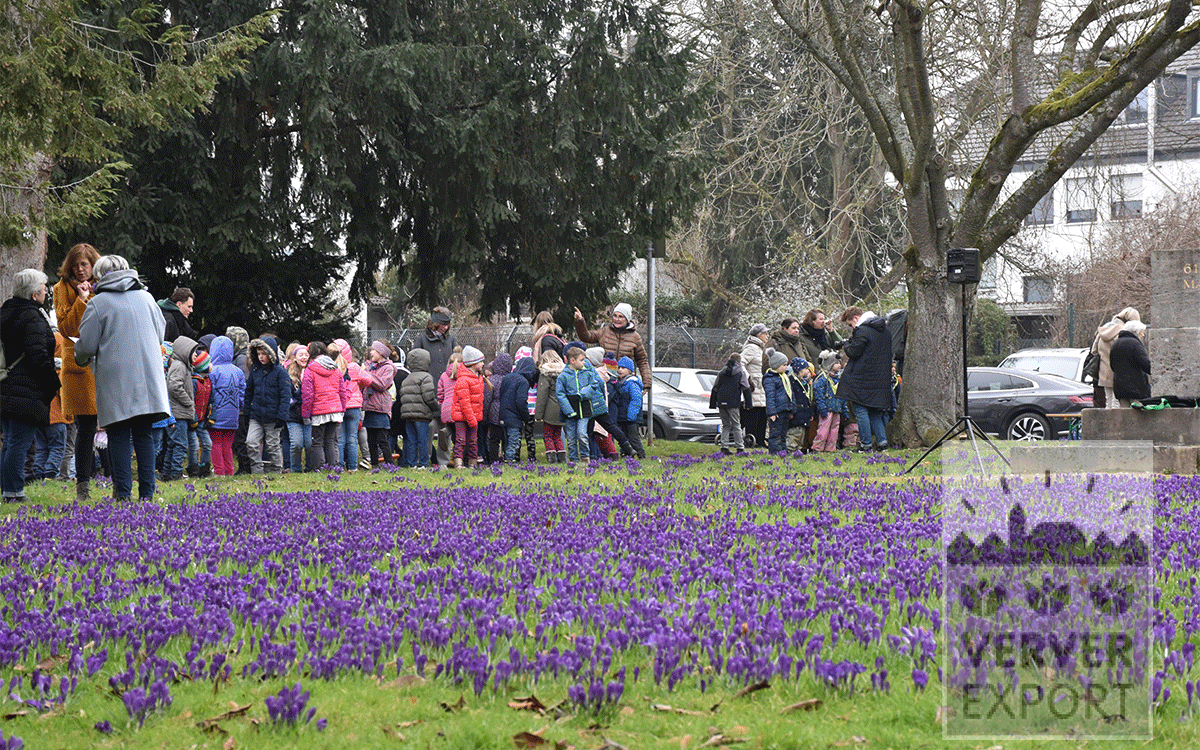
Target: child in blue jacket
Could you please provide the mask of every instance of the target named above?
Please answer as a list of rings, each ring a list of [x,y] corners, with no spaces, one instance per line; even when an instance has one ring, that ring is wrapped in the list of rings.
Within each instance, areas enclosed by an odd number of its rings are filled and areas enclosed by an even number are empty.
[[[604,384],[595,370],[587,365],[584,349],[579,347],[569,347],[564,353],[568,365],[556,380],[556,395],[564,421],[564,437],[570,462],[589,455],[589,439],[587,428],[595,406],[604,403]]]
[[[793,409],[786,440],[786,449],[791,452],[802,450],[813,412],[813,388],[809,363],[801,357],[796,357],[789,362],[790,374],[793,379]]]
[[[642,421],[643,387],[641,379],[635,372],[635,364],[631,357],[625,356],[618,361],[617,376],[615,384],[616,398],[614,408],[619,426],[626,436],[637,458],[645,458],[645,450],[640,438],[640,425]]]
[[[791,420],[794,407],[794,381],[788,368],[789,361],[784,353],[775,351],[771,354],[768,361],[769,370],[764,374],[763,384],[766,400],[766,413],[769,427],[768,444],[769,452],[773,454],[783,452],[786,444],[786,436]]]

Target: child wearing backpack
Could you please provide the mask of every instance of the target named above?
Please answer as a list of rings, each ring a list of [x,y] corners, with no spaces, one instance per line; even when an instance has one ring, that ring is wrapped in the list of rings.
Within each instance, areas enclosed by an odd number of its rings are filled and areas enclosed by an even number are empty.
[[[192,375],[195,411],[195,421],[188,423],[189,455],[188,475],[195,477],[206,477],[212,474],[211,458],[212,441],[208,431],[210,420],[212,397],[212,386],[210,377],[211,365],[211,358],[207,350],[201,344],[193,357]]]
[[[752,388],[747,372],[742,366],[740,352],[733,352],[717,377],[710,394],[709,406],[718,410],[722,423],[720,437],[720,449],[725,455],[744,451],[744,437],[740,422],[741,409],[751,409],[751,394]]]
[[[556,384],[565,367],[562,357],[554,350],[548,349],[541,354],[539,368],[539,385],[537,392],[534,420],[543,422],[543,442],[548,463],[567,463],[567,454],[562,435],[564,422],[556,395]]]
[[[812,416],[813,406],[813,390],[809,363],[801,357],[796,357],[789,362],[790,375],[793,379],[793,411],[786,437],[786,448],[789,452],[802,451],[805,439]]]
[[[836,450],[842,410],[840,400],[836,398],[837,381],[842,365],[833,357],[823,358],[823,366],[813,385],[814,400],[819,421],[817,434],[812,446],[813,452],[828,452]]]
[[[769,370],[764,374],[763,385],[766,397],[766,413],[769,427],[768,446],[769,452],[773,454],[782,453],[786,446],[786,436],[791,420],[794,406],[793,381],[788,368],[789,362],[786,356],[782,352],[772,351],[768,361]]]
[[[565,350],[567,368],[556,380],[556,396],[561,412],[565,419],[564,436],[569,462],[589,457],[589,444],[588,425],[593,413],[594,404],[604,401],[603,384],[594,369],[588,366],[584,349],[573,345]]]

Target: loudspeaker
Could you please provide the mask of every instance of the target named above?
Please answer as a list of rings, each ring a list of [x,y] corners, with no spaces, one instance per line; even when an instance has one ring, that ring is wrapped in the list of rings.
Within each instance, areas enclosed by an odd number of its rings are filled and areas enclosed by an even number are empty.
[[[968,284],[979,282],[981,277],[980,258],[980,252],[978,248],[949,248],[947,252],[947,280],[952,283]]]

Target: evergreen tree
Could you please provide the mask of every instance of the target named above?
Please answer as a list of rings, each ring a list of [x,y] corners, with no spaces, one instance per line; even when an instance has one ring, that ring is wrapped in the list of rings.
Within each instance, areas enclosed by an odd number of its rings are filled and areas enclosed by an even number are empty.
[[[247,322],[313,317],[330,294],[329,281],[349,275],[351,295],[359,300],[372,290],[376,272],[385,262],[397,268],[419,303],[433,303],[447,280],[478,280],[482,316],[527,303],[539,308],[567,304],[594,308],[650,237],[663,235],[691,205],[700,164],[673,153],[677,136],[689,127],[703,96],[689,88],[690,49],[672,42],[667,16],[658,8],[612,0],[520,0],[510,3],[373,0],[289,0],[246,74],[221,87],[207,114],[179,122],[166,136],[151,135],[126,157],[134,172],[115,209],[88,230],[140,258],[142,272],[166,288],[179,280]],[[258,4],[196,2],[173,4],[170,14],[209,28],[222,28],[260,12]]]

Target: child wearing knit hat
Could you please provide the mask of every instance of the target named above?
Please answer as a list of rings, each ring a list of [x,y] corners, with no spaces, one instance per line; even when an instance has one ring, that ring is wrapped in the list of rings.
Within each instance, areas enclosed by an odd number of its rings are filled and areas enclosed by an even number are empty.
[[[645,458],[645,450],[640,438],[640,429],[643,400],[643,389],[641,379],[635,372],[635,364],[630,356],[622,356],[617,363],[616,396],[614,408],[619,426],[628,439],[635,455],[639,458]]]
[[[453,464],[455,468],[475,466],[478,459],[478,427],[484,416],[483,412],[484,386],[481,374],[484,366],[484,355],[480,350],[472,346],[465,346],[462,354],[463,362],[453,375],[455,381],[453,394],[452,417],[455,427],[455,442],[453,456]]]

